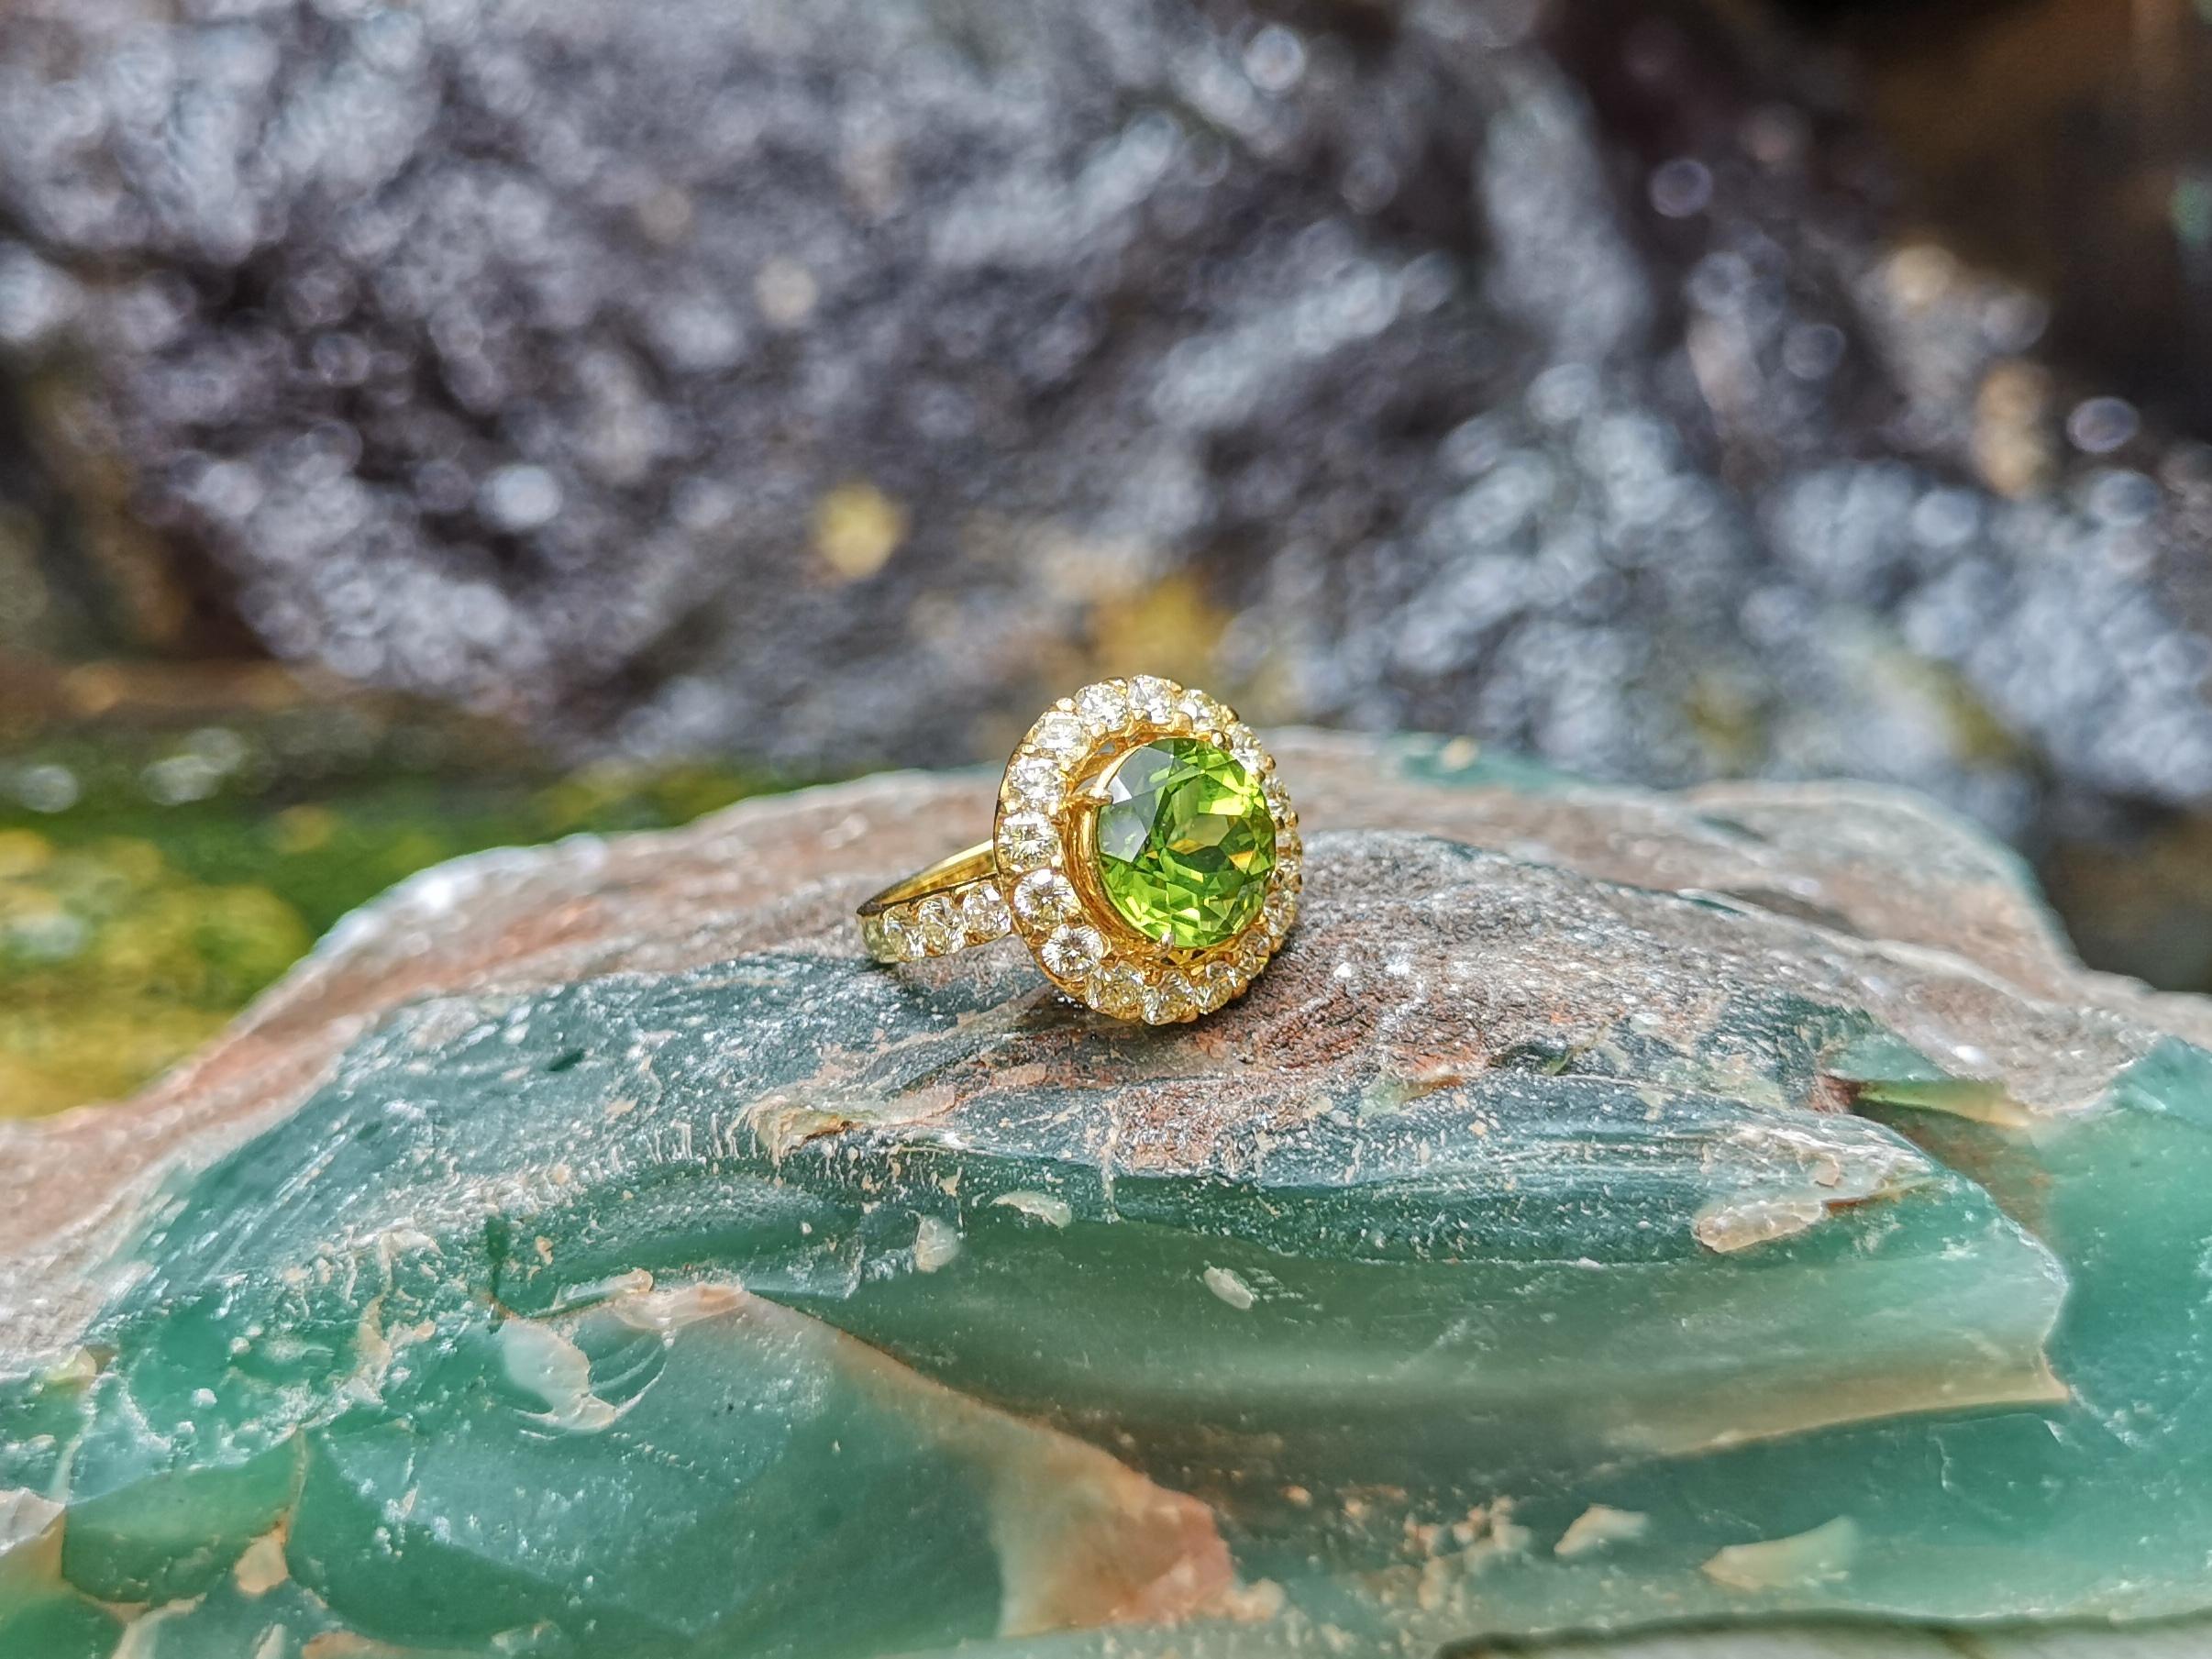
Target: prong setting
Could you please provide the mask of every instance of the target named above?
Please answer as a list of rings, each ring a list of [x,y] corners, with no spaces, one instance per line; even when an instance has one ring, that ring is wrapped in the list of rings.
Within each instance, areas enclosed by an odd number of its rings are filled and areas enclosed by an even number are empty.
[[[1191,1021],[1242,994],[1282,944],[1295,922],[1302,877],[1302,847],[1295,811],[1263,744],[1230,710],[1205,693],[1153,675],[1089,685],[1044,713],[1012,755],[1002,780],[994,835],[999,880],[1015,932],[1058,990],[1102,1013],[1157,1024]],[[1097,824],[1116,769],[1141,747],[1176,738],[1195,739],[1232,759],[1258,789],[1273,832],[1273,862],[1265,878],[1265,902],[1231,935],[1194,947],[1145,936],[1118,910],[1098,874]]]

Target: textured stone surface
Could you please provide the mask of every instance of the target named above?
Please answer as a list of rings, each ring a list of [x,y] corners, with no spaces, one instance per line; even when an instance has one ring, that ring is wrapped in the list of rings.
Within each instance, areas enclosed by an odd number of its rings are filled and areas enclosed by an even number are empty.
[[[146,520],[278,653],[653,750],[715,747],[798,765],[992,757],[1036,706],[1096,667],[1178,670],[1266,718],[1477,731],[1590,773],[1665,782],[1753,769],[1914,780],[2009,831],[2062,799],[2197,802],[2212,794],[2212,713],[2205,705],[2212,466],[2037,357],[2042,305],[1929,245],[1903,245],[1864,136],[1807,54],[1762,41],[1748,54],[1678,5],[1186,5],[1183,0],[791,0],[371,5],[364,0],[20,0],[0,17],[0,342],[30,387],[22,417],[94,526]]]
[[[1822,1612],[1963,1622],[2181,1617],[2210,1604],[2205,1237],[2212,1231],[2212,1008],[2079,971],[2008,857],[1920,802],[1856,789],[1734,787],[1675,797],[1588,789],[1454,745],[1288,737],[1275,747],[1312,831],[1305,920],[1247,1000],[1191,1028],[1131,1029],[1056,1001],[1012,942],[936,964],[871,968],[848,930],[853,901],[989,822],[990,778],[896,775],[736,809],[684,832],[483,857],[428,873],[350,923],[200,1061],[133,1105],[1,1130],[0,1631],[68,1655],[327,1652],[343,1636],[415,1653],[912,1653],[990,1637],[1005,1654],[1421,1654],[1495,1637]],[[1892,1632],[1758,1636],[1760,1653],[1915,1655],[1949,1638]],[[2174,1634],[1972,1637],[1988,1655],[2179,1651]]]

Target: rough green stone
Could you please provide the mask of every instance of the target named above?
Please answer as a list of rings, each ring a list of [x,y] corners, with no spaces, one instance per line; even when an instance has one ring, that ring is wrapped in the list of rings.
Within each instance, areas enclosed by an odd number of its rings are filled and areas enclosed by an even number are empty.
[[[1206,948],[1234,937],[1256,918],[1265,901],[1267,879],[1275,865],[1275,828],[1257,779],[1223,749],[1198,738],[1168,738],[1144,745],[1125,757],[1112,777],[1109,800],[1097,811],[1096,843],[1100,885],[1121,916],[1147,938],[1183,948]]]
[[[1060,1002],[1011,946],[901,974],[863,961],[844,912],[963,813],[989,820],[990,780],[890,778],[745,808],[690,833],[486,858],[433,872],[356,920],[199,1065],[135,1105],[0,1134],[0,1653],[298,1656],[304,1650],[567,1659],[986,1653],[992,1659],[1389,1659],[1691,1622],[1744,1633],[1650,1639],[1654,1654],[1916,1659],[1963,1644],[1993,1659],[2201,1652],[2211,1593],[2212,1009],[2080,971],[2007,856],[1917,802],[1866,791],[1747,788],[1656,797],[1451,761],[1457,752],[1293,738],[1277,748],[1313,821],[1301,930],[1245,1000],[1190,1028],[1130,1029]],[[1856,1620],[1849,1630],[1753,1631],[1763,1620]]]

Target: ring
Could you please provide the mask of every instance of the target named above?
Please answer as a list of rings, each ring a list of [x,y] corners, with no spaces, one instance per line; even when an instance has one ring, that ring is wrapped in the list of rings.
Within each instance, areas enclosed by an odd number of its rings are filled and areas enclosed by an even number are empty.
[[[1206,694],[1155,676],[1092,683],[1043,713],[1013,752],[1001,779],[993,838],[946,858],[874,895],[858,908],[864,940],[879,962],[916,961],[1017,934],[1060,991],[1109,1016],[1156,1024],[1190,1020],[1242,994],[1282,945],[1296,918],[1303,862],[1297,814],[1268,752],[1232,710]]]

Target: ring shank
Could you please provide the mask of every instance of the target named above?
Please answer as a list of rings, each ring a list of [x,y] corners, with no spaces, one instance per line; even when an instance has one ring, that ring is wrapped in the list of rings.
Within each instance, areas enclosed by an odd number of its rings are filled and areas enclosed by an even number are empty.
[[[995,866],[993,844],[987,840],[942,859],[874,894],[857,907],[857,915],[863,919],[879,915],[892,907],[939,894],[947,894],[994,875]]]

